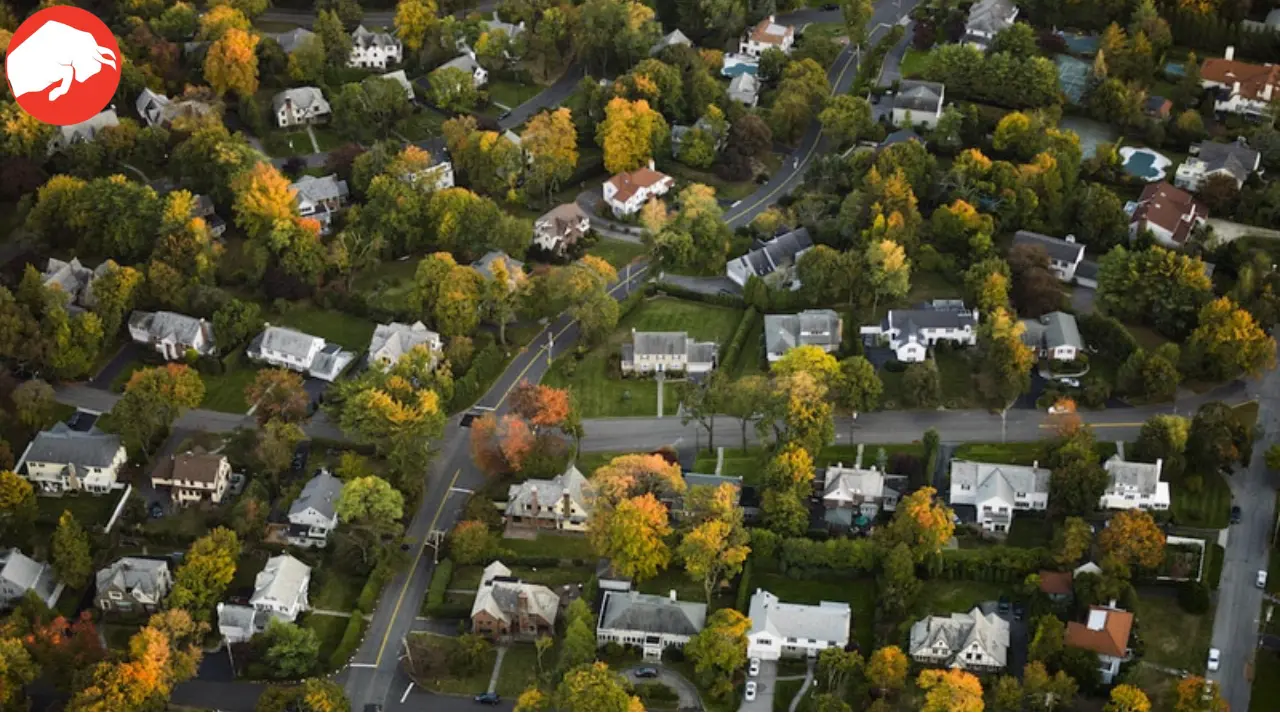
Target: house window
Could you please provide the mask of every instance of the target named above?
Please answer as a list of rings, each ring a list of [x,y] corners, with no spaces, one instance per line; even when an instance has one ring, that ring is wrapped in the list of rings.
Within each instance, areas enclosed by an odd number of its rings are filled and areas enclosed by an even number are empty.
[[[793,637],[788,637],[787,639],[787,643],[791,644],[795,644],[797,642],[797,638]]]
[[[770,639],[760,638],[756,640],[758,645],[769,646],[773,645]]]

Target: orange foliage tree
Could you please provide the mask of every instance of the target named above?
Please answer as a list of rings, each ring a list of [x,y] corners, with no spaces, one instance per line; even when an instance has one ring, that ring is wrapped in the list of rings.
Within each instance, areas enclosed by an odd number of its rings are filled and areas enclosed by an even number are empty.
[[[1140,509],[1130,509],[1118,513],[1112,517],[1108,525],[1099,535],[1099,543],[1104,552],[1109,556],[1125,565],[1137,565],[1149,569],[1157,568],[1164,560],[1165,535],[1159,528],[1150,514]]]
[[[885,530],[889,544],[905,543],[910,547],[917,561],[937,552],[950,540],[954,533],[954,523],[950,509],[936,498],[936,490],[931,487],[923,487],[907,496],[898,506],[891,522]]]
[[[60,616],[50,621],[35,624],[22,640],[37,663],[61,691],[70,691],[78,675],[104,658],[106,653],[101,646],[96,626],[89,611],[84,611],[73,622]]]
[[[523,380],[511,393],[511,405],[514,412],[529,423],[536,432],[546,428],[560,427],[568,417],[571,409],[571,398],[568,390],[533,384]]]
[[[671,463],[658,454],[631,454],[614,458],[609,464],[597,469],[590,479],[589,486],[590,502],[596,505],[613,506],[626,497],[647,493],[684,495],[686,487],[679,466]]]
[[[473,461],[487,476],[494,477],[520,472],[534,447],[535,439],[527,424],[519,417],[507,414],[500,419],[491,412],[472,422],[470,443]]]

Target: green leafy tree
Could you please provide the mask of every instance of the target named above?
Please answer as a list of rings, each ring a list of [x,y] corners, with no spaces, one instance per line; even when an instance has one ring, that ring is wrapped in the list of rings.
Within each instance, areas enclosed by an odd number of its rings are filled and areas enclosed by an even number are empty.
[[[45,428],[53,418],[57,405],[54,388],[42,379],[34,378],[23,382],[14,389],[10,396],[16,417],[28,431],[35,431]]]
[[[349,59],[352,46],[352,40],[338,15],[335,11],[322,11],[318,13],[314,26],[314,31],[321,44],[325,54],[325,61],[328,67],[335,68],[345,67]],[[292,60],[290,66],[291,72],[293,65]]]
[[[51,550],[52,564],[59,580],[74,588],[83,588],[93,570],[93,562],[89,537],[69,509],[64,511],[59,520],[51,541]]]
[[[186,409],[199,406],[204,396],[204,385],[196,371],[184,365],[169,364],[164,366],[136,370],[126,385],[124,393],[112,411],[112,417],[126,442],[142,451],[149,458],[154,443]]]
[[[208,621],[216,604],[221,598],[234,577],[241,546],[239,539],[234,532],[226,528],[219,527],[193,542],[174,576],[174,583],[167,600],[169,608],[184,609],[197,621]]]
[[[292,679],[306,676],[314,672],[319,664],[320,639],[313,629],[272,618],[266,630],[252,640],[254,645],[260,648],[263,663],[272,677],[278,679]]]
[[[818,116],[824,133],[833,139],[838,146],[844,146],[855,142],[869,135],[874,125],[870,104],[863,98],[842,94],[832,96]],[[850,0],[856,2],[867,2],[867,0]]]
[[[428,78],[432,103],[441,109],[459,113],[467,113],[474,109],[479,99],[479,93],[473,82],[472,74],[455,67],[441,67],[431,72]]]
[[[703,630],[690,640],[685,649],[686,656],[692,661],[701,686],[708,689],[713,696],[723,698],[733,694],[733,679],[746,663],[748,639],[747,634],[751,626],[750,620],[734,609],[724,608],[714,612],[707,621]]]

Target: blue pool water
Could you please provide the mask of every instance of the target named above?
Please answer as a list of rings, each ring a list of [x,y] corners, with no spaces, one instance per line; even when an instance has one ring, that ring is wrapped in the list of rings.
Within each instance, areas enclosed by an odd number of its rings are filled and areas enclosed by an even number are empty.
[[[1152,153],[1140,150],[1133,153],[1124,164],[1125,171],[1133,175],[1146,179],[1155,179],[1160,175],[1160,171],[1156,167],[1156,156]]]
[[[722,70],[722,75],[730,78],[745,74],[756,75],[758,71],[758,65],[747,63],[738,63],[725,66]]]

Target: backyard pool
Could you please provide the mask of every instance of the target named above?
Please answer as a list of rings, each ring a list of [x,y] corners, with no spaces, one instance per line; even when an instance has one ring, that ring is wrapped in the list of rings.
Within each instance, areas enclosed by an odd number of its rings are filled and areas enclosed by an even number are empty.
[[[1171,165],[1171,161],[1162,154],[1146,148],[1137,148],[1126,146],[1119,149],[1124,169],[1130,174],[1148,181],[1158,181],[1164,179],[1166,175],[1166,169]]]

